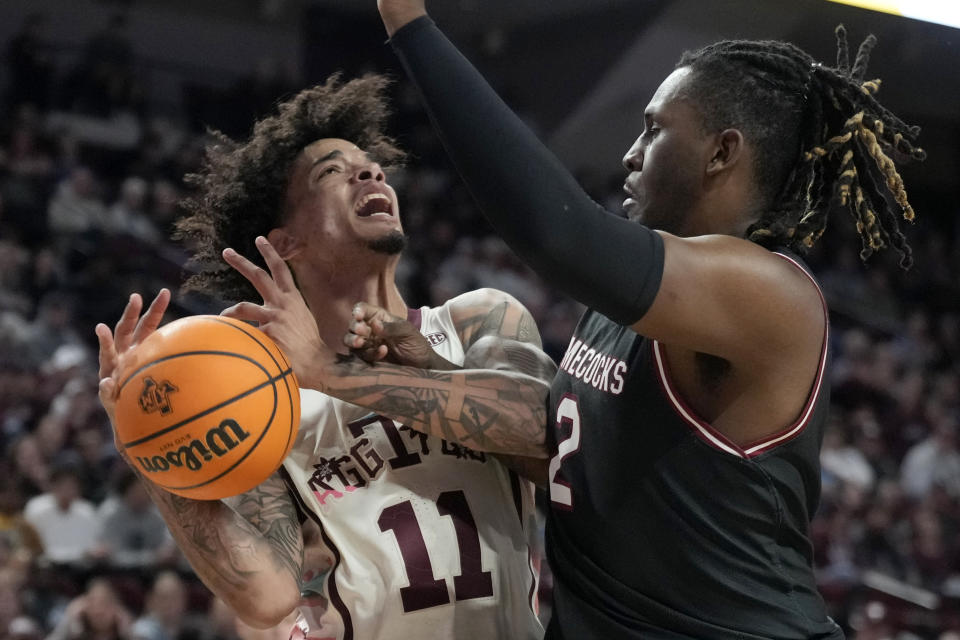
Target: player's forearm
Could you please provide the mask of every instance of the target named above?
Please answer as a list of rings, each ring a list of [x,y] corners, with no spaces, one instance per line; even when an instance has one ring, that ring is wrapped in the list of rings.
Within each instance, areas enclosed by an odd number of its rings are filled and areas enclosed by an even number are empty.
[[[299,599],[300,564],[302,560],[302,540],[298,540],[299,532],[282,534],[288,540],[279,546],[223,502],[193,500],[174,495],[144,481],[145,486],[178,545],[199,577],[211,591],[230,605],[251,626],[268,627],[282,620],[296,605]]]
[[[400,27],[391,40],[409,76],[419,88],[436,129],[454,163],[487,218],[508,243],[545,280],[580,301],[625,324],[631,324],[642,316],[656,295],[662,270],[662,242],[657,234],[644,227],[607,212],[590,199],[568,171],[507,106],[466,59],[425,16]]]
[[[513,371],[478,370],[436,371],[383,363],[371,365],[355,357],[342,357],[336,362],[321,366],[306,383],[311,387],[340,399],[369,409],[419,431],[465,445],[476,450],[542,458],[547,456],[545,445],[548,385],[544,380]]]

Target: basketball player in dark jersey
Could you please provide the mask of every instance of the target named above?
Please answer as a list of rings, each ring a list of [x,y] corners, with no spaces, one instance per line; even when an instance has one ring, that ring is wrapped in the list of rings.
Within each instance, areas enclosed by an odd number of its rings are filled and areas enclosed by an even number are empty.
[[[814,584],[809,524],[819,499],[819,450],[828,402],[828,317],[818,285],[798,256],[823,234],[829,210],[846,209],[854,216],[865,260],[873,251],[892,244],[908,268],[910,254],[897,217],[914,218],[893,160],[924,155],[914,144],[920,129],[907,126],[874,99],[879,84],[863,80],[874,38],[870,37],[850,66],[845,33],[840,27],[837,67],[822,66],[801,50],[785,42],[724,41],[685,55],[642,112],[644,130],[627,153],[624,216],[611,215],[593,202],[425,15],[423,0],[378,0],[394,48],[420,90],[446,148],[487,217],[518,254],[550,282],[588,306],[563,359],[551,392],[548,553],[555,576],[554,615],[546,635],[551,638],[738,639],[842,638]],[[376,344],[369,326],[354,329],[358,344]]]

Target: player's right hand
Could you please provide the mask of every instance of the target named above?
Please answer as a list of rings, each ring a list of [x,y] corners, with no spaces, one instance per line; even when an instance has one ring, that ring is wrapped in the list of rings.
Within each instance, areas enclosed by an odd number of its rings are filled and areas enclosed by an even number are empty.
[[[169,289],[162,288],[145,313],[141,317],[142,299],[138,293],[132,294],[113,332],[104,323],[99,323],[95,329],[99,344],[99,398],[107,414],[114,431],[114,440],[119,452],[123,454],[122,446],[116,434],[115,413],[115,406],[119,388],[117,377],[123,372],[133,356],[133,352],[137,346],[158,328],[171,298]]]
[[[378,9],[389,36],[392,36],[396,31],[409,22],[421,16],[426,15],[425,0],[378,0]]]

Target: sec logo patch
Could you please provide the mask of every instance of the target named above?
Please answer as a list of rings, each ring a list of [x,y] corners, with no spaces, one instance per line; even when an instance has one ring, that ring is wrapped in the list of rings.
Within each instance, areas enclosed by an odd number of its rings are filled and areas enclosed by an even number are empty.
[[[435,332],[437,333],[426,334],[425,337],[429,344],[433,347],[435,347],[441,344],[447,340],[447,335],[443,332]]]

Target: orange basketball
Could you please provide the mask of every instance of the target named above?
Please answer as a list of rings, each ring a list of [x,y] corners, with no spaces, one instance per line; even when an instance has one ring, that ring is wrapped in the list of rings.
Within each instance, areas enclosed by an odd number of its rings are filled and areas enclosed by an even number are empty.
[[[141,474],[169,492],[196,499],[218,499],[243,493],[261,483],[278,468],[294,443],[300,416],[298,382],[287,359],[273,341],[255,327],[230,318],[203,315],[184,318],[161,327],[136,348],[134,362],[118,377],[120,388],[116,411],[117,432],[130,460]]]

